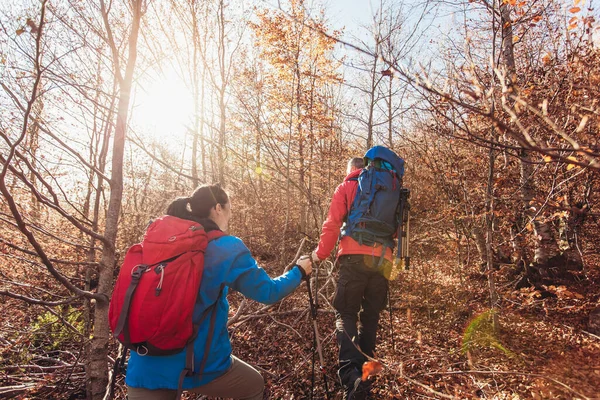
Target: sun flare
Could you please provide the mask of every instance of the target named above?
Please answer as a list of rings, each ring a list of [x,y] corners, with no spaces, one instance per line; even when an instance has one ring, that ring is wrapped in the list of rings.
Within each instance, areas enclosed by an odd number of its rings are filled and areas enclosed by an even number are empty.
[[[151,79],[137,86],[134,100],[133,125],[137,127],[138,135],[153,137],[162,144],[175,145],[182,143],[186,129],[192,125],[194,114],[194,103],[191,89],[174,70],[164,70],[163,75]]]

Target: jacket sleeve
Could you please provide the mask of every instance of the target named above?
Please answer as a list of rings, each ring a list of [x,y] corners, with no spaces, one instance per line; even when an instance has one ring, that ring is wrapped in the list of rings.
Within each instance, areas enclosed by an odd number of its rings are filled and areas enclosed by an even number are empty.
[[[275,278],[271,278],[263,268],[259,267],[257,263],[245,245],[240,240],[240,245],[244,247],[238,254],[233,263],[228,279],[228,286],[247,297],[264,304],[272,304],[278,302],[291,293],[299,286],[302,280],[302,273],[298,267],[293,268],[287,272]]]
[[[322,227],[322,231],[316,253],[320,260],[324,260],[329,256],[335,245],[340,235],[340,229],[348,212],[349,206],[348,208],[346,192],[350,189],[349,185],[352,181],[345,181],[337,187],[333,195],[327,218]]]

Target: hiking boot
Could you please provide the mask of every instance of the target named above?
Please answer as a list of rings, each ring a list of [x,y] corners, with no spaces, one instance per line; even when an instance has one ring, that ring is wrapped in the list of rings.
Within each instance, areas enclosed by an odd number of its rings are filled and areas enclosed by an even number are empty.
[[[370,382],[366,381],[363,381],[361,377],[357,377],[352,386],[346,389],[344,393],[343,400],[366,400],[369,393],[370,386]]]

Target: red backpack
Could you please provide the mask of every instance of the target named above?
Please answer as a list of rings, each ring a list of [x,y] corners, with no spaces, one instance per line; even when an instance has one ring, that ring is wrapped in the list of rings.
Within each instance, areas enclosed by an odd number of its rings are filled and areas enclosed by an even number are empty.
[[[188,345],[192,345],[188,352],[193,354],[193,342],[197,333],[197,325],[215,308],[216,302],[206,310],[201,319],[195,326],[192,320],[193,313],[204,269],[204,253],[208,242],[225,234],[219,230],[214,230],[207,233],[200,223],[171,216],[163,216],[154,221],[147,230],[142,242],[134,245],[128,250],[121,268],[112,296],[109,309],[109,323],[114,336],[127,348],[137,352],[141,355],[170,355],[181,351]],[[214,325],[214,313],[210,323]],[[209,331],[213,331],[212,325]]]

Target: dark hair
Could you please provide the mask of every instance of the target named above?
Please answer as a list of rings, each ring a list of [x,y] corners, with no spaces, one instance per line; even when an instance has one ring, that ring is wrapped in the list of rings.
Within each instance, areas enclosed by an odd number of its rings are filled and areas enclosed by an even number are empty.
[[[168,206],[166,214],[184,219],[195,220],[208,218],[211,210],[218,204],[225,206],[229,201],[229,197],[219,184],[203,185],[195,190],[191,197],[181,197],[176,199]]]

